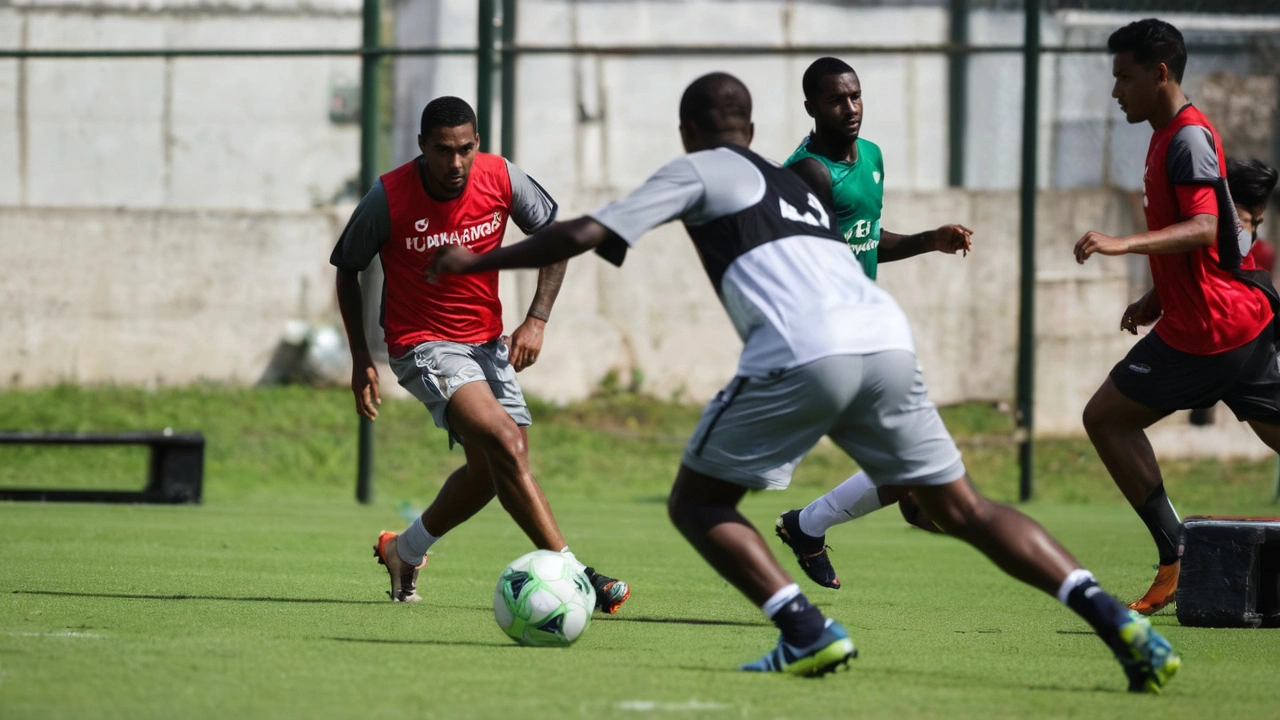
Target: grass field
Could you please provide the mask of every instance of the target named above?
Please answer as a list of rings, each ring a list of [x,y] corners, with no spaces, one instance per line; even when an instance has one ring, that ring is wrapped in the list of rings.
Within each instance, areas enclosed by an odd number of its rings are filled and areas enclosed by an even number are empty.
[[[835,593],[801,582],[811,599],[848,626],[862,654],[848,671],[815,681],[737,673],[736,664],[762,654],[776,638],[772,627],[698,558],[666,521],[663,499],[696,410],[620,395],[564,409],[537,407],[531,435],[535,468],[579,557],[633,583],[634,596],[618,617],[598,617],[580,642],[568,650],[519,648],[497,630],[488,603],[502,565],[528,549],[527,542],[496,504],[437,545],[422,578],[423,603],[402,607],[385,601],[385,574],[369,554],[377,530],[402,528],[405,507],[421,508],[462,454],[448,451],[423,410],[409,402],[388,402],[379,421],[377,501],[369,507],[353,502],[354,416],[345,390],[187,388],[163,391],[58,389],[0,393],[0,422],[14,428],[60,430],[171,427],[204,432],[209,439],[205,505],[177,507],[0,503],[0,718],[31,717],[647,717],[710,718],[1134,716],[1186,717],[1275,716],[1280,638],[1274,631],[1182,629],[1169,611],[1154,620],[1185,656],[1183,672],[1163,697],[1128,696],[1118,667],[1085,625],[1051,599],[1014,583],[961,543],[907,528],[891,511],[834,530],[829,537],[845,588]],[[1127,599],[1145,590],[1154,553],[1145,530],[1110,485],[1086,442],[1063,440],[1038,444],[1039,499],[1025,508],[1061,538],[1112,591]],[[137,487],[143,478],[144,450],[0,447],[0,486]],[[1166,468],[1170,490],[1183,512],[1268,513],[1272,463],[1224,464],[1176,463]],[[1007,418],[983,406],[947,411],[978,484],[992,496],[1010,500],[1017,477]],[[843,477],[853,466],[829,447],[821,447],[802,467],[790,492],[751,495],[743,508],[760,527]]]

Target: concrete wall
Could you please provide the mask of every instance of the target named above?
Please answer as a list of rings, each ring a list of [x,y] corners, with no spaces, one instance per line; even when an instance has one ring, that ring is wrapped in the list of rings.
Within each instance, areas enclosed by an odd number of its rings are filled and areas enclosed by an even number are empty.
[[[335,89],[359,84],[359,64],[352,57],[223,59],[205,58],[0,60],[0,206],[221,209],[293,212],[331,204],[355,179],[358,168],[358,125],[331,123],[329,112]],[[313,8],[280,0],[251,14],[233,6],[194,2],[165,5],[164,12],[140,10],[125,2],[76,5],[45,0],[0,9],[0,46],[34,49],[155,48],[356,47],[360,41],[359,2]]]
[[[327,254],[345,213],[0,209],[0,237],[21,239],[0,243],[0,266],[12,269],[0,285],[0,335],[12,351],[0,355],[0,379],[23,387],[59,382],[183,383],[204,379],[249,383],[261,377],[289,320],[335,321]],[[647,236],[620,271],[590,256],[573,262],[549,329],[543,356],[521,379],[529,391],[561,402],[586,396],[611,370],[626,381],[638,371],[648,392],[703,401],[732,376],[740,346],[680,226],[669,225]],[[976,229],[975,250],[968,258],[930,255],[883,267],[881,280],[907,310],[934,399],[943,403],[1012,397],[1016,353],[1017,291],[1017,203],[1013,193],[893,192],[887,197],[885,227],[909,232],[955,221]],[[1132,340],[1113,329],[1130,296],[1126,261],[1104,258],[1080,268],[1071,260],[1070,247],[1089,228],[1118,232],[1133,226],[1129,196],[1100,190],[1047,194],[1040,203],[1038,400],[1042,433],[1075,433],[1084,401]],[[536,282],[533,272],[505,276],[502,288],[509,330],[522,319]],[[567,215],[600,203],[602,195],[569,198]]]

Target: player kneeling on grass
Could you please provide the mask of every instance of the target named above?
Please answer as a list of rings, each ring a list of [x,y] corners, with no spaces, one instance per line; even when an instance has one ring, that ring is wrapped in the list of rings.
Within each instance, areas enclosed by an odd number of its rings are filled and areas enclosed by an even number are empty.
[[[429,103],[423,111],[418,141],[422,156],[382,176],[357,207],[330,258],[337,269],[337,294],[353,358],[353,388],[358,413],[372,421],[378,416],[378,374],[366,344],[358,273],[380,254],[385,277],[382,320],[392,365],[401,385],[426,405],[435,423],[463,446],[467,462],[450,475],[430,506],[400,534],[382,532],[373,550],[390,575],[392,601],[417,602],[416,581],[428,549],[443,535],[480,511],[495,495],[538,549],[569,552],[542,490],[529,470],[526,427],[532,422],[515,373],[534,363],[541,349],[543,330],[563,278],[565,262],[542,269],[527,319],[508,338],[503,337],[497,273],[456,277],[429,285],[424,272],[440,247],[456,244],[481,254],[501,246],[508,217],[527,233],[552,223],[558,206],[542,187],[506,159],[477,151],[476,116],[469,105],[456,97],[441,97]],[[627,584],[584,568],[596,591],[598,608],[613,614],[630,595]]]
[[[446,283],[450,273],[478,273],[504,268],[549,266],[591,249],[615,264],[649,230],[677,218],[683,221],[715,290],[745,344],[736,376],[708,406],[687,446],[669,501],[669,515],[678,529],[723,577],[758,605],[782,632],[777,647],[742,670],[819,676],[847,662],[856,652],[844,627],[826,617],[807,600],[736,505],[749,489],[786,488],[794,468],[822,436],[827,434],[880,482],[911,489],[919,503],[947,532],[974,545],[1013,576],[1060,598],[1094,627],[1122,663],[1132,690],[1159,690],[1181,663],[1147,620],[1134,617],[1035,522],[1014,509],[982,498],[967,480],[960,454],[926,395],[918,369],[907,319],[890,295],[869,280],[832,223],[831,213],[798,175],[749,151],[754,130],[748,89],[730,74],[712,73],[690,84],[680,102],[680,131],[687,154],[669,162],[629,196],[584,217],[544,229],[523,242],[479,256],[453,248],[436,256],[431,272]]]

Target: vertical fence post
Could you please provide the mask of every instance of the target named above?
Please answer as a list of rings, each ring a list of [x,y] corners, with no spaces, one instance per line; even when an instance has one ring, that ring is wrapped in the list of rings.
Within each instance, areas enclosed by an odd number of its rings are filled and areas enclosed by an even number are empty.
[[[1020,469],[1019,498],[1023,501],[1029,500],[1033,493],[1033,436],[1035,336],[1035,307],[1036,271],[1035,220],[1036,213],[1040,28],[1040,0],[1025,0],[1024,59],[1024,79],[1020,229],[1020,273],[1016,418],[1019,443],[1019,459]]]
[[[517,6],[516,0],[502,0],[501,83],[500,99],[502,111],[501,126],[501,154],[508,159],[514,161],[516,148],[515,132],[516,124],[516,58],[514,47],[516,38]]]
[[[380,60],[379,56],[361,55],[361,132],[360,187],[361,196],[369,192],[377,177],[378,89],[378,71]],[[356,496],[360,503],[367,504],[372,501],[372,489],[374,454],[374,429],[372,421],[362,416],[359,420],[357,481]],[[363,48],[367,50],[380,47],[381,24],[379,0],[363,0]],[[361,284],[364,303],[367,309],[372,303],[380,302],[380,293],[373,292],[373,282],[367,276]]]
[[[477,93],[476,103],[477,123],[477,131],[480,137],[480,150],[487,152],[494,148],[490,136],[493,101],[493,78],[495,67],[495,17],[496,5],[495,0],[478,0]]]
[[[969,56],[967,52],[953,52],[948,56],[949,90],[948,150],[949,156],[948,167],[949,183],[950,187],[964,187],[965,143],[967,120],[967,78]],[[969,37],[969,0],[950,0],[949,19],[949,43],[957,48],[967,46]]]

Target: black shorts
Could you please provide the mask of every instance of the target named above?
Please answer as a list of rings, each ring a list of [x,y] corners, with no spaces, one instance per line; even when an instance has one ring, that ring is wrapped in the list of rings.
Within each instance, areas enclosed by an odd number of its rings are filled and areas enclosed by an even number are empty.
[[[1122,361],[1115,365],[1110,374],[1111,381],[1123,395],[1147,407],[1167,412],[1178,410],[1211,407],[1222,400],[1241,421],[1253,420],[1271,424],[1280,424],[1280,374],[1272,324],[1268,325],[1255,339],[1238,348],[1214,355],[1194,355],[1174,349],[1152,331],[1134,346]]]

